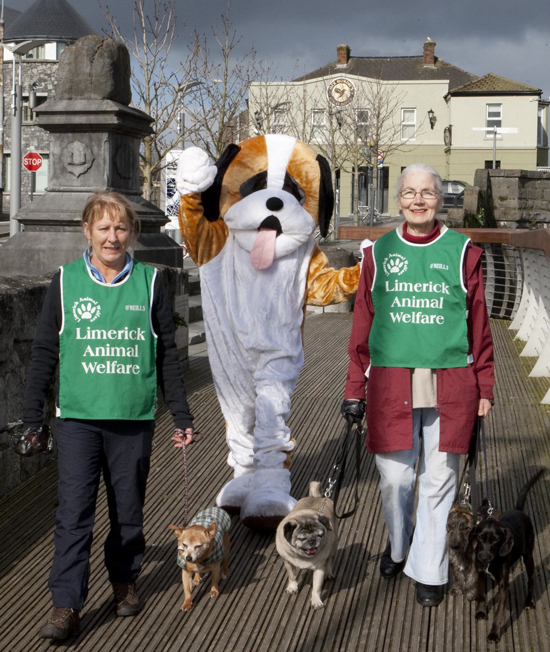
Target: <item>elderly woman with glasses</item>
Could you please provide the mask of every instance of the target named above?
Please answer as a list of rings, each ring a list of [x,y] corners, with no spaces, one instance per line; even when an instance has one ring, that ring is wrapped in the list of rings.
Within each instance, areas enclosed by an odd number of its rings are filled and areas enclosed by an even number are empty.
[[[416,599],[422,606],[437,606],[442,600],[448,577],[448,559],[445,540],[447,515],[454,499],[460,455],[467,454],[477,415],[484,418],[491,410],[494,380],[493,347],[485,301],[481,263],[482,250],[472,245],[468,237],[449,229],[435,218],[442,205],[442,182],[437,172],[425,164],[417,163],[406,168],[398,178],[396,202],[405,220],[402,225],[380,238],[364,252],[363,268],[357,295],[349,351],[350,360],[342,410],[343,415],[361,418],[365,411],[366,394],[367,450],[374,454],[379,472],[384,519],[389,532],[389,542],[381,557],[380,572],[385,579],[397,576],[402,571],[416,581]],[[416,480],[419,485],[415,527],[413,519]]]

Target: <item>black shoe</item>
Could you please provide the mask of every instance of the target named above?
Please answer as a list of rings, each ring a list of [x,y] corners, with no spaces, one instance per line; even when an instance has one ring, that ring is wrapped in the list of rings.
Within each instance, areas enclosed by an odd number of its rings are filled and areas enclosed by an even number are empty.
[[[391,545],[389,542],[382,555],[380,561],[380,573],[383,578],[390,579],[396,577],[403,569],[405,565],[405,560],[398,562],[393,561],[391,554]]]
[[[424,607],[436,607],[442,602],[444,595],[444,585],[428,585],[417,582],[416,585],[416,601]]]
[[[121,583],[112,582],[114,597],[114,604],[117,616],[134,616],[138,614],[142,606],[138,595],[136,591],[136,586],[135,582]]]

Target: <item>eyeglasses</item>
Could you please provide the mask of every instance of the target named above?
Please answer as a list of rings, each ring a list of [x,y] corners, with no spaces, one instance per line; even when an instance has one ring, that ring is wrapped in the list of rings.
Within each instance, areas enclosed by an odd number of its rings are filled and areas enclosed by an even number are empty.
[[[414,200],[418,193],[423,199],[427,200],[431,200],[435,199],[440,194],[435,191],[431,190],[414,191],[411,189],[405,189],[400,194],[401,198],[409,200]]]

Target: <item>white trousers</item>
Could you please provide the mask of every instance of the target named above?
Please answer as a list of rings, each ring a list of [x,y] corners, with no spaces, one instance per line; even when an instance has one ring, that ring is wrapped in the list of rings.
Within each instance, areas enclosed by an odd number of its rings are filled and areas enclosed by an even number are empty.
[[[439,414],[435,408],[415,408],[413,412],[413,449],[374,455],[381,478],[380,483],[384,519],[389,532],[393,562],[403,561],[410,546],[410,551],[404,571],[406,575],[421,583],[429,585],[442,585],[448,582],[448,555],[445,542],[447,517],[453,502],[460,459],[460,454],[439,452]],[[415,466],[420,454],[420,459],[418,475],[419,491],[416,515],[416,528],[413,524],[414,500],[416,476]]]

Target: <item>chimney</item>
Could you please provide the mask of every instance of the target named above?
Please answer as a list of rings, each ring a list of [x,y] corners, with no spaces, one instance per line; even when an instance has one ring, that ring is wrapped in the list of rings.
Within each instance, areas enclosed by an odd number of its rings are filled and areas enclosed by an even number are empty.
[[[349,46],[344,44],[337,45],[337,61],[338,65],[347,65],[348,61],[349,61],[350,57],[351,50]]]
[[[436,43],[428,37],[424,44],[423,55],[423,60],[424,58],[423,65],[426,67],[435,67],[435,49]]]

